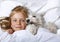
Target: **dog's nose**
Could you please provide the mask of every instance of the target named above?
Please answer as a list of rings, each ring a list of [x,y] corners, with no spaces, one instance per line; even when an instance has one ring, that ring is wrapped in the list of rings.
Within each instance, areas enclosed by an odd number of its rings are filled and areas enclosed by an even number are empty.
[[[31,21],[28,19],[27,22],[28,23]]]
[[[30,24],[35,24],[32,22],[30,22]]]

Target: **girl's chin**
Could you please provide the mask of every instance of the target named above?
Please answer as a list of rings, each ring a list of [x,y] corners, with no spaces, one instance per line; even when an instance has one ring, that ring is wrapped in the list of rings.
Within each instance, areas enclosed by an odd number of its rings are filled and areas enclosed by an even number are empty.
[[[24,29],[16,28],[15,27],[14,31],[22,30]]]

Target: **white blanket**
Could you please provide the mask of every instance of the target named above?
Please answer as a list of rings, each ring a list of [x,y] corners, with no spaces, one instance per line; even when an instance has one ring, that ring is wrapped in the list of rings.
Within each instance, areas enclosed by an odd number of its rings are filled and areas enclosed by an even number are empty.
[[[28,31],[24,30],[20,30],[22,31],[17,31],[13,34],[15,37],[15,41],[13,42],[37,42],[37,41],[33,35]]]
[[[7,33],[9,32],[5,32],[0,29],[0,42],[9,42],[12,37],[12,35],[10,34]]]
[[[23,30],[17,31],[12,34],[8,34],[8,32],[4,32],[0,30],[0,42],[37,42],[37,41],[33,35],[29,32],[25,30]]]
[[[37,35],[35,35],[35,36],[30,33],[29,31],[23,30],[17,31],[12,34],[8,34],[8,32],[4,32],[0,30],[0,42],[60,42],[60,37],[56,35],[51,33],[47,30],[45,29],[41,29],[41,27],[38,31]]]
[[[37,31],[37,35],[35,35],[36,39],[40,42],[60,42],[60,37],[58,35],[54,34],[53,34],[49,32],[45,29],[43,28],[39,28],[38,33]]]

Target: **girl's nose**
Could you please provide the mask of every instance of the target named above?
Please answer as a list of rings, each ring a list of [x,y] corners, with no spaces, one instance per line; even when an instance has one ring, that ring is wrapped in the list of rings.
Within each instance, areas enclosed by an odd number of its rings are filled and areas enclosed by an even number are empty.
[[[17,21],[17,24],[21,25],[21,21]]]

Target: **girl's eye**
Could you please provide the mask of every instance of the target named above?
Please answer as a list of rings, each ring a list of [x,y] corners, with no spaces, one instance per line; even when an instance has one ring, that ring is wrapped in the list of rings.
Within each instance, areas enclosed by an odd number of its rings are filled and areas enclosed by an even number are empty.
[[[18,20],[13,20],[15,22]]]
[[[25,20],[20,20],[23,22],[25,22]]]

